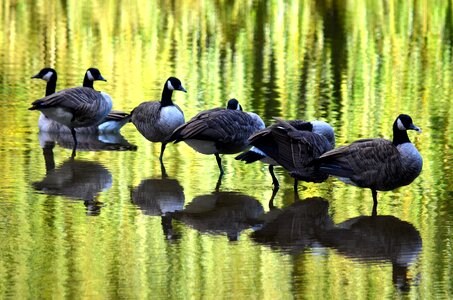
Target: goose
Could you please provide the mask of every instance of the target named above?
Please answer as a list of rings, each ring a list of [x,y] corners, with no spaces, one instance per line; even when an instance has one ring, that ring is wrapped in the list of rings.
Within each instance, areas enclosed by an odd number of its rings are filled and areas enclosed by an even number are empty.
[[[323,121],[315,121],[307,122],[300,120],[293,120],[285,121],[275,117],[277,123],[257,132],[249,138],[250,142],[253,147],[248,151],[237,156],[236,159],[251,163],[259,160],[269,164],[269,169],[275,190],[279,189],[279,183],[273,171],[273,167],[279,165],[283,166],[295,180],[294,188],[297,190],[297,182],[300,180],[311,182],[322,182],[329,176],[315,171],[311,163],[323,153],[334,148],[335,144],[334,130],[329,124]]]
[[[253,133],[264,128],[265,124],[257,114],[249,112],[243,112],[238,100],[233,98],[228,101],[226,109],[222,108],[216,108],[200,112],[188,122],[182,125],[175,130],[169,140],[177,143],[182,141],[186,142],[189,146],[198,152],[208,155],[214,154],[220,171],[220,176],[224,175],[224,171],[221,162],[220,154],[234,154],[245,150],[250,147],[248,139]]]
[[[118,133],[123,126],[129,121],[129,114],[121,111],[111,110],[105,119],[98,126],[80,127],[75,129],[78,134],[91,134],[114,133]],[[35,75],[30,78],[35,79],[41,79],[47,82],[45,96],[48,96],[56,92],[57,72],[52,68],[44,68]],[[42,112],[39,117],[38,126],[40,132],[49,132],[70,133],[70,129],[67,127],[47,117]]]
[[[368,139],[361,139],[350,144],[327,152],[320,156],[315,164],[321,172],[337,177],[345,183],[354,185],[359,187],[371,189],[373,200],[373,214],[376,214],[377,204],[377,191],[389,191],[410,184],[414,179],[418,177],[422,169],[423,162],[420,154],[416,148],[410,141],[406,130],[414,130],[421,134],[421,129],[413,124],[412,119],[409,115],[404,114],[400,114],[395,120],[393,124],[393,141],[380,138]]]
[[[177,105],[173,103],[172,98],[173,91],[177,90],[178,91],[187,92],[178,78],[170,77],[165,82],[160,101],[152,101],[144,102],[132,110],[131,114],[131,121],[142,135],[151,142],[161,142],[161,151],[159,159],[162,162],[167,140],[175,129],[179,126],[183,124],[185,120],[183,111]]]
[[[82,127],[87,127],[99,124],[108,114],[111,110],[112,106],[112,102],[111,98],[108,94],[94,90],[93,85],[93,81],[98,80],[106,81],[102,76],[98,69],[94,68],[89,68],[86,72],[84,78],[83,87],[68,88],[39,99],[33,102],[29,110],[39,110],[47,117],[64,125],[70,129],[74,141],[73,156],[75,156],[75,151],[77,147],[77,140],[75,128]]]

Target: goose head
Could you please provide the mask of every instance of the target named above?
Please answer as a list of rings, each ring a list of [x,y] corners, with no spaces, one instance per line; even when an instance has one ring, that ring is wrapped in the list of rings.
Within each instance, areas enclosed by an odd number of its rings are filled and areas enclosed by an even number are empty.
[[[35,79],[41,79],[47,82],[48,82],[52,79],[56,80],[57,76],[57,75],[56,71],[52,68],[43,68],[41,71],[30,78]]]
[[[177,90],[185,92],[187,92],[185,88],[183,87],[181,82],[178,78],[174,77],[169,77],[166,82],[166,86],[165,84],[166,89],[170,90],[171,91]]]
[[[411,130],[417,131],[419,133],[423,132],[421,130],[421,129],[413,124],[412,119],[409,115],[404,114],[400,114],[395,121],[394,126],[394,130],[404,131]]]
[[[95,81],[107,81],[101,74],[99,70],[96,68],[88,68],[86,72],[84,81],[86,79],[92,82]]]
[[[229,100],[227,104],[227,109],[235,110],[239,110],[242,111],[242,106],[240,105],[238,100],[234,98],[233,98]]]

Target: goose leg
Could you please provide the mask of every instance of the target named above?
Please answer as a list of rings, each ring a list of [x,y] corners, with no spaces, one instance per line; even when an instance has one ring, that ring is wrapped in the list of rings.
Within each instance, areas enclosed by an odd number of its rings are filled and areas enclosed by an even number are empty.
[[[224,172],[223,168],[221,164],[221,159],[218,153],[215,153],[216,160],[219,168],[220,170],[220,174],[221,176],[225,173]]]
[[[76,149],[78,144],[76,136],[76,132],[74,128],[70,128],[71,133],[73,138],[74,144],[72,153],[71,157],[74,158],[76,155]]]
[[[273,170],[273,165],[269,165],[269,171],[272,178],[272,182],[274,186],[277,190],[278,192],[279,184],[278,179],[276,177]]]
[[[163,159],[163,155],[166,147],[166,144],[168,143],[162,142],[161,147],[161,151],[159,159],[162,164]]]
[[[168,177],[168,175],[166,171],[166,169],[162,161],[160,161],[161,171],[161,176],[163,179]]]
[[[372,216],[377,216],[377,208],[378,204],[377,197],[377,191],[373,189],[372,188],[373,203]]]
[[[273,201],[279,189],[279,187],[278,186],[274,186],[274,189],[272,191],[272,195],[269,201],[269,209],[271,210],[275,208]]]
[[[296,179],[294,179],[294,191],[297,192],[298,190],[298,180]]]

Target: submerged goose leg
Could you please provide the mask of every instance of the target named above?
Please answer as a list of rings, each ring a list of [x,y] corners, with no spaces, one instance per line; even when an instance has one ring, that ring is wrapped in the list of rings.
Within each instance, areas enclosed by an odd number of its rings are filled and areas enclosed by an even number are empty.
[[[162,164],[163,159],[163,155],[166,147],[166,143],[164,142],[162,142],[161,147],[161,151],[159,159]]]
[[[269,171],[272,178],[272,182],[275,188],[278,190],[279,186],[279,184],[278,180],[275,175],[273,169],[273,165],[269,165]]]
[[[71,131],[72,136],[74,141],[74,145],[72,155],[70,156],[75,157],[76,155],[76,149],[78,144],[77,142],[76,133],[75,129],[71,127],[70,129]]]
[[[372,216],[377,216],[377,207],[378,203],[377,198],[377,191],[373,189],[372,189],[373,203]]]
[[[221,163],[221,159],[218,153],[215,153],[216,160],[220,171],[220,173],[221,177],[224,173],[223,167],[222,167]]]

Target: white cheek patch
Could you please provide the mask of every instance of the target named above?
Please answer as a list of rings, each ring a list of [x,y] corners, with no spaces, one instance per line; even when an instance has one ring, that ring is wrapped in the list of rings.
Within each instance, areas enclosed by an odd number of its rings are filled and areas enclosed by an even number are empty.
[[[405,126],[403,124],[399,118],[398,117],[397,123],[398,129],[401,130],[407,130]]]
[[[49,81],[52,76],[53,76],[53,72],[50,71],[46,73],[42,78],[43,80],[48,81]]]
[[[90,81],[94,81],[94,77],[92,75],[90,71],[86,71],[88,72],[86,73],[88,78]]]
[[[170,80],[168,80],[167,83],[167,88],[170,90],[174,90],[174,88]]]
[[[238,102],[236,110],[241,110],[241,106]]]

